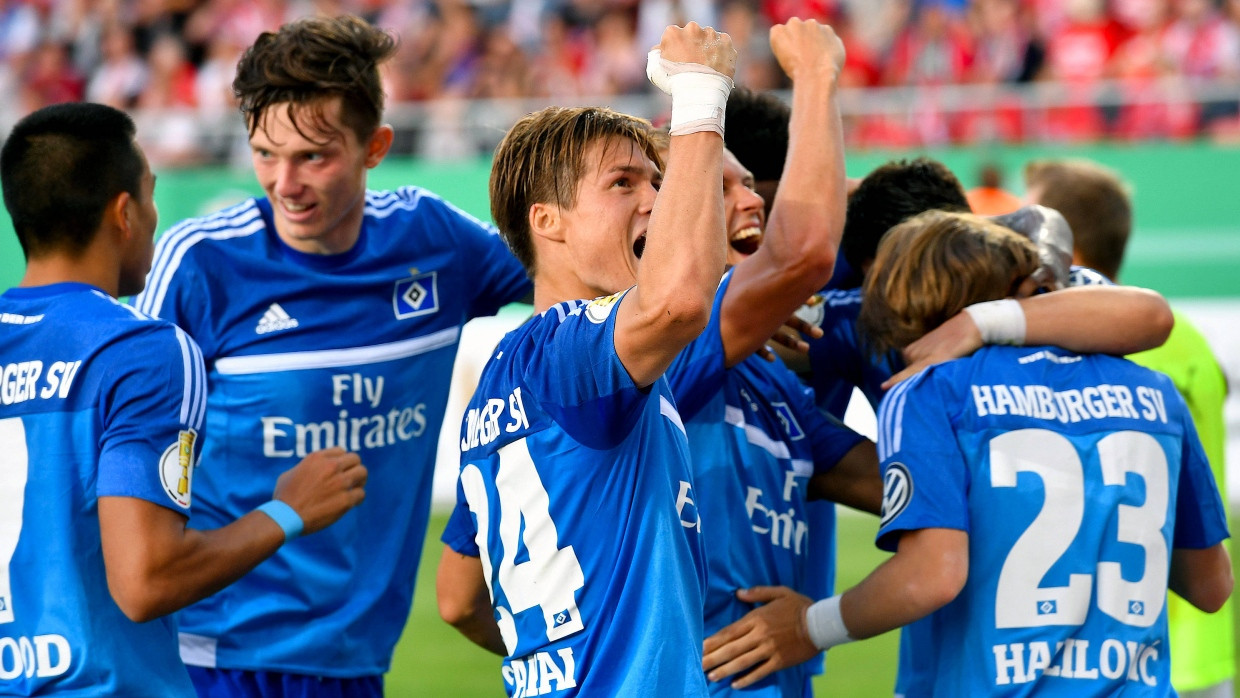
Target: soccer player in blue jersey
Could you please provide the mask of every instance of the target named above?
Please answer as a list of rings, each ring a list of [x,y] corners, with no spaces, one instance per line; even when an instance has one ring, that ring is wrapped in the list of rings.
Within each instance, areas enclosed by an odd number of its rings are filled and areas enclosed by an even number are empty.
[[[151,260],[157,215],[153,197],[155,178],[134,139],[134,123],[123,113],[103,105],[80,103],[51,106],[28,115],[12,129],[0,155],[4,200],[27,261],[22,283],[0,295],[0,580],[0,693],[5,695],[192,696],[194,692],[177,652],[176,625],[167,614],[214,592],[247,573],[298,533],[312,533],[331,523],[362,500],[366,471],[356,454],[333,448],[311,455],[273,482],[258,509],[214,530],[187,529],[204,425],[206,377],[197,345],[179,329],[119,303],[115,297],[140,292]]]
[[[372,487],[368,501],[325,535],[293,543],[240,583],[180,613],[182,655],[201,693],[237,695],[377,695],[408,614],[428,518],[433,467],[461,326],[529,294],[529,279],[493,229],[420,187],[367,191],[366,174],[385,157],[394,132],[381,122],[383,95],[377,66],[395,51],[394,38],[354,17],[303,19],[262,35],[242,56],[234,83],[249,130],[254,170],[266,196],[174,226],[159,240],[147,290],[134,301],[138,309],[176,322],[201,345],[208,370],[210,430],[202,448],[210,465],[198,474],[195,525],[215,525],[250,509],[268,493],[276,473],[306,454],[335,445],[359,452],[369,467]]]
[[[517,122],[497,149],[491,177],[492,213],[507,241],[534,278],[536,316],[502,340],[484,371],[462,427],[461,505],[449,530],[439,576],[441,613],[453,621],[458,610],[494,628],[482,641],[506,656],[501,669],[508,695],[707,695],[701,660],[704,577],[701,530],[682,420],[664,373],[683,347],[703,332],[724,265],[726,240],[721,181],[723,112],[736,56],[728,36],[691,24],[666,29],[648,64],[652,80],[672,94],[670,164],[663,176],[647,122],[602,108],[545,109]],[[474,603],[489,589],[486,604]]]
[[[1025,165],[1026,198],[1034,203],[1050,206],[1061,212],[1072,226],[1074,260],[1098,272],[1095,282],[1107,284],[1117,282],[1133,223],[1133,204],[1128,186],[1116,172],[1087,160],[1036,160]],[[1177,311],[1171,335],[1163,346],[1128,357],[1136,363],[1168,374],[1185,400],[1221,491],[1226,492],[1225,432],[1223,404],[1226,394],[1226,379],[1208,343],[1185,315]],[[1234,695],[1235,658],[1234,603],[1228,603],[1216,614],[1205,615],[1174,595],[1168,597],[1168,615],[1172,653],[1172,681],[1183,698],[1222,698]]]
[[[842,225],[844,180],[841,129],[835,102],[835,79],[844,57],[843,45],[829,28],[795,20],[771,30],[771,49],[794,83],[789,137],[793,145],[782,184],[771,210],[772,222],[763,232],[763,201],[753,190],[754,178],[730,153],[725,153],[723,179],[730,240],[729,265],[734,266],[717,291],[715,311],[705,331],[681,353],[667,373],[688,433],[698,507],[704,526],[715,533],[706,548],[707,588],[704,622],[708,636],[744,616],[753,606],[736,598],[735,590],[758,585],[783,584],[809,594],[828,590],[834,562],[829,555],[816,555],[815,536],[833,537],[830,528],[810,530],[809,497],[831,497],[877,513],[882,494],[873,444],[818,412],[803,386],[782,363],[762,360],[728,326],[743,319],[771,333],[800,302],[807,268],[791,265],[780,275],[770,265],[787,262],[787,249],[834,249]],[[805,696],[815,665],[804,664],[778,673],[749,689],[747,696]],[[711,682],[711,695],[734,695],[730,682]],[[750,255],[738,241],[762,242]],[[752,280],[770,276],[783,282],[758,285]],[[789,226],[790,210],[799,213],[800,227]],[[779,252],[769,257],[761,254],[768,245]],[[823,276],[810,276],[808,283],[823,284]],[[739,346],[751,350],[749,355],[735,356]]]
[[[896,554],[853,589],[817,603],[790,595],[765,607],[798,620],[784,624],[791,660],[815,650],[874,635],[924,617],[934,642],[914,646],[913,658],[928,674],[909,695],[1116,695],[1176,695],[1171,686],[1165,599],[1169,587],[1206,612],[1219,609],[1233,589],[1223,505],[1184,404],[1168,378],[1115,357],[1077,354],[1054,346],[1016,347],[990,346],[967,358],[933,366],[893,390],[882,402],[879,425],[885,489],[878,543]],[[1024,238],[969,214],[930,212],[894,228],[882,244],[867,284],[862,322],[878,347],[903,347],[964,308],[971,314],[1008,314],[1012,296],[1030,293],[1038,250]]]

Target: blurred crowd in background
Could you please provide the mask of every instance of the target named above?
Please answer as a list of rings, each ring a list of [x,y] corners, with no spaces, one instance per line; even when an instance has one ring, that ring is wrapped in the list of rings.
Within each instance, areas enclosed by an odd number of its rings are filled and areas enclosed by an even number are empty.
[[[986,142],[1125,140],[1205,138],[1240,141],[1240,0],[649,0],[15,0],[0,1],[0,133],[25,113],[54,102],[87,99],[149,115],[148,151],[162,166],[191,165],[218,158],[231,146],[210,143],[208,134],[227,134],[239,127],[230,86],[237,57],[260,32],[307,14],[357,13],[400,37],[400,53],[385,72],[390,107],[465,100],[533,100],[566,103],[648,94],[644,55],[666,25],[691,19],[730,32],[741,53],[736,82],[756,90],[787,87],[767,43],[767,27],[795,16],[829,22],[845,40],[849,57],[841,85],[859,95],[846,115],[851,147],[899,147]],[[866,94],[886,95],[885,101],[864,100]]]

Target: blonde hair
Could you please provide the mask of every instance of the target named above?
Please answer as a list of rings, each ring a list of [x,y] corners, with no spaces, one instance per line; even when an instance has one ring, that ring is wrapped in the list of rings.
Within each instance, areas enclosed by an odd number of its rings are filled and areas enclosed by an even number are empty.
[[[489,183],[492,216],[506,243],[532,277],[536,268],[529,221],[530,207],[537,203],[551,203],[570,210],[575,206],[579,185],[587,168],[586,153],[595,142],[619,144],[625,138],[661,168],[662,162],[651,135],[649,121],[601,107],[551,107],[526,116],[512,127],[496,150]]]
[[[929,210],[896,226],[883,237],[864,286],[859,324],[875,351],[901,349],[940,325],[970,304],[1012,296],[1023,280],[1039,268],[1037,247],[1025,237],[973,214]]]

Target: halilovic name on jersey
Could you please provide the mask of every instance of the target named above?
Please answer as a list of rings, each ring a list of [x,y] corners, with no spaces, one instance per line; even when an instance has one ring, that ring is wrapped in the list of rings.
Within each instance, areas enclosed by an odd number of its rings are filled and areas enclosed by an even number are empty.
[[[366,501],[327,529],[289,543],[240,581],[180,613],[183,659],[192,665],[344,677],[383,674],[406,621],[428,515],[433,466],[461,326],[472,317],[487,314],[529,292],[528,279],[494,231],[424,190],[408,188],[393,192],[368,192],[359,241],[349,252],[332,256],[305,255],[285,246],[276,235],[267,200],[252,200],[212,216],[180,223],[159,240],[147,290],[135,300],[137,306],[178,323],[203,346],[211,382],[209,423],[192,525],[208,529],[224,525],[270,499],[278,475],[314,450],[337,445],[359,453],[369,472]]]
[[[969,532],[969,580],[955,601],[915,625],[908,651],[917,676],[902,672],[907,695],[1024,695],[1036,688],[1040,695],[1110,695],[1121,689],[1148,695],[1170,695],[1165,597],[1172,548],[1206,548],[1227,537],[1221,501],[1181,398],[1167,378],[1115,357],[1074,355],[1052,347],[986,347],[972,357],[932,367],[896,388],[884,399],[879,416],[879,445],[885,476],[879,546],[893,550],[899,531],[947,527]]]
[[[72,282],[40,287],[10,289],[0,297],[0,504],[0,695],[59,693],[83,696],[193,696],[193,691],[177,653],[175,624],[167,617],[137,625],[122,613],[109,592],[100,541],[97,497],[134,497],[188,515],[205,408],[205,374],[196,344],[171,324],[141,315],[96,288]]]
[[[473,527],[474,545],[461,546],[460,530],[446,532],[445,540],[467,554],[479,554],[508,654],[501,669],[509,695],[706,695],[701,665],[703,572],[700,525],[694,501],[684,429],[665,380],[638,390],[614,351],[615,309],[620,295],[591,302],[573,301],[554,306],[503,338],[484,371],[461,428],[462,470],[458,489],[472,516],[456,516],[454,526]]]
[[[812,474],[830,469],[863,436],[830,422],[816,408],[801,382],[779,361],[772,363],[753,355],[730,369],[725,369],[720,310],[733,278],[729,273],[718,288],[709,324],[700,336],[684,349],[668,370],[668,380],[678,403],[698,406],[686,422],[699,512],[717,545],[706,545],[707,585],[704,628],[708,636],[742,617],[753,607],[736,599],[735,590],[758,585],[784,585],[805,593],[818,590],[808,582],[828,574],[834,560],[815,557],[811,539],[832,536],[834,530],[811,529],[807,516],[806,487]],[[743,692],[747,696],[800,696],[812,666],[804,664],[777,673]],[[729,681],[709,683],[712,695],[734,694]]]

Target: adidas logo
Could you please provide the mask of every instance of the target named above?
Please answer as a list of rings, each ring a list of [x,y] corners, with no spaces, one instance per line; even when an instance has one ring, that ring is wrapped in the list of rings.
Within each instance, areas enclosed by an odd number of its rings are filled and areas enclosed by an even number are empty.
[[[261,335],[272,332],[294,328],[299,325],[299,321],[293,318],[277,303],[272,303],[259,321],[255,329],[256,333]]]

